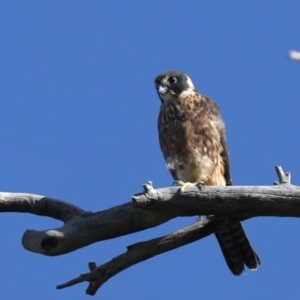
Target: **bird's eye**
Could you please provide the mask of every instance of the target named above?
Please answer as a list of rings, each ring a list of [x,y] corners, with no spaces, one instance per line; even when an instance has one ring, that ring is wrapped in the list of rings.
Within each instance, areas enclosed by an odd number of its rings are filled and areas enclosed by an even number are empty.
[[[177,82],[177,77],[173,76],[171,77],[170,77],[168,81],[172,84],[176,84]]]

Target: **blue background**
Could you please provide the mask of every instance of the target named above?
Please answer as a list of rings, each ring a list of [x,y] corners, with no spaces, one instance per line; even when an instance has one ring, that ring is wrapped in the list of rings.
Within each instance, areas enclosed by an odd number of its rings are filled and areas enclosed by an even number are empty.
[[[190,75],[199,91],[215,99],[221,108],[226,123],[233,180],[235,185],[271,185],[276,178],[273,166],[282,165],[286,171],[291,171],[293,184],[300,183],[299,160],[300,147],[299,134],[300,64],[287,58],[288,49],[300,50],[300,34],[299,1],[139,1],[4,1],[0,2],[0,78],[0,138],[0,191],[42,194],[64,200],[92,211],[105,209],[128,201],[133,194],[142,190],[142,184],[151,179],[156,187],[169,186],[173,182],[165,166],[159,147],[157,133],[157,117],[160,104],[154,88],[153,80],[158,73],[172,69],[181,70]],[[275,218],[254,218],[244,223],[248,234],[263,263],[257,272],[246,271],[241,277],[234,277],[229,271],[213,236],[139,264],[115,276],[99,290],[97,297],[101,299],[266,299],[299,299],[300,291],[298,275],[300,243],[298,233],[299,219]],[[95,244],[60,257],[47,257],[25,251],[19,241],[26,228],[42,229],[57,227],[60,223],[52,219],[12,213],[7,213],[0,216],[1,248],[1,299],[88,299],[85,293],[86,283],[58,291],[55,286],[87,271],[88,260],[101,264],[124,251],[127,245],[172,232],[195,221],[195,218],[182,218],[143,232]]]

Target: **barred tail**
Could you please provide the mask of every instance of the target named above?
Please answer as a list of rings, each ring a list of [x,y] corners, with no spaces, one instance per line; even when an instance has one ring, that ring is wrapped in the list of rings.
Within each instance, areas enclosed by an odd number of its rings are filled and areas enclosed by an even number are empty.
[[[244,265],[253,270],[257,269],[260,264],[260,259],[251,246],[249,241],[244,230],[240,222],[230,218],[218,218],[218,221],[216,229],[215,234],[219,243],[225,259],[229,268],[234,275],[240,275],[244,270]]]

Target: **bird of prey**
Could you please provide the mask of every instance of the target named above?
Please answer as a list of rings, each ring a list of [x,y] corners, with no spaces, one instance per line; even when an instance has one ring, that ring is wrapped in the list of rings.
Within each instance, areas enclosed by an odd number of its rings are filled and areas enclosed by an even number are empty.
[[[208,97],[197,92],[189,76],[179,71],[170,71],[158,75],[155,80],[155,84],[161,104],[158,121],[159,141],[167,166],[175,181],[179,181],[184,183],[203,184],[209,186],[222,186],[231,185],[231,180],[228,151],[225,134],[225,126],[216,103]],[[251,269],[256,269],[260,263],[260,259],[251,246],[240,222],[234,218],[224,217],[218,217],[215,232],[218,241],[228,266],[234,275],[240,275],[244,270],[245,265]]]

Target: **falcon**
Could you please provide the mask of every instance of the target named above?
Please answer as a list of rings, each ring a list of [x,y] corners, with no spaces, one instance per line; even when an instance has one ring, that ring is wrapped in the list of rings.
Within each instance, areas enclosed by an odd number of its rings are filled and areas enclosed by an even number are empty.
[[[177,71],[170,71],[158,75],[155,80],[155,86],[161,101],[161,105],[158,120],[159,141],[167,166],[175,181],[180,182],[185,185],[194,184],[203,184],[209,186],[221,186],[232,185],[231,180],[228,151],[226,142],[225,127],[217,104],[208,97],[197,92],[192,80],[184,73]],[[249,269],[255,270],[260,263],[260,259],[252,247],[240,222],[232,217],[217,217],[215,234],[229,268],[234,275],[240,275],[244,270],[246,265]]]

